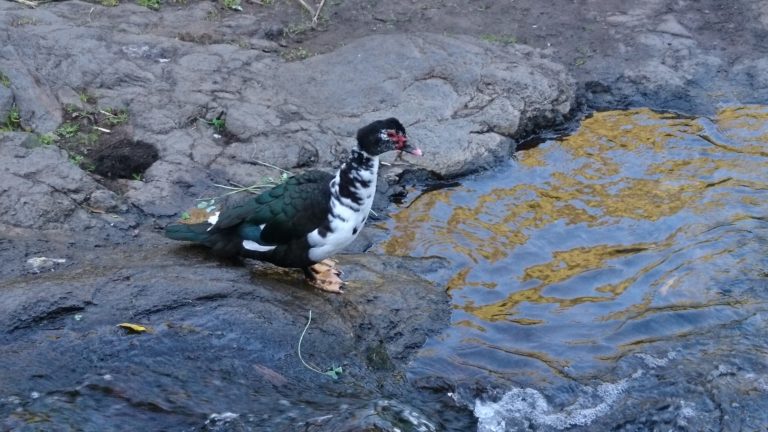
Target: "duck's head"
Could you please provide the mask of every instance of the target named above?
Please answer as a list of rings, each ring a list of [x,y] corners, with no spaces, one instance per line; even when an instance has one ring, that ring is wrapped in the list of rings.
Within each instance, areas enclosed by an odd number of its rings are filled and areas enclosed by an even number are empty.
[[[404,151],[418,156],[422,156],[422,151],[418,148],[409,144],[405,129],[399,120],[395,118],[390,118],[376,121],[358,130],[357,134],[358,148],[371,156],[376,156],[391,151]]]

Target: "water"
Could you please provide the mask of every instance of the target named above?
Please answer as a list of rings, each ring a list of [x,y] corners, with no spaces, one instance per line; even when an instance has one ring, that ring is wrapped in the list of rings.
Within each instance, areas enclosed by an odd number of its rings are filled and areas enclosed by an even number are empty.
[[[462,186],[426,193],[402,205],[386,225],[393,236],[378,247],[380,252],[397,255],[448,257],[456,270],[446,285],[453,303],[452,327],[439,337],[431,340],[412,367],[411,377],[440,374],[457,383],[457,401],[473,408],[481,431],[515,430],[522,427],[549,430],[594,426],[671,427],[689,430],[750,429],[768,421],[760,407],[766,407],[768,344],[765,340],[768,259],[768,107],[750,106],[725,108],[711,120],[643,110],[599,112],[584,121],[574,134],[522,152],[507,167],[464,181]],[[477,396],[467,389],[479,387],[488,389]]]

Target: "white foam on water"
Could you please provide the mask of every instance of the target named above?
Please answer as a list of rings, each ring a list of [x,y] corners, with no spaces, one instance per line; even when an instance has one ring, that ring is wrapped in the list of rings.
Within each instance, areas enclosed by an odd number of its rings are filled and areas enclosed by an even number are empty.
[[[503,432],[509,430],[516,430],[522,427],[528,428],[532,426],[553,428],[559,430],[574,426],[586,426],[607,412],[620,399],[631,381],[637,379],[643,374],[643,370],[638,370],[630,378],[626,378],[614,383],[603,383],[594,388],[586,386],[584,396],[579,397],[572,405],[559,410],[550,406],[543,394],[532,388],[514,388],[506,392],[498,402],[482,401],[475,401],[474,413],[478,420],[478,432]]]
[[[669,361],[674,359],[678,356],[675,351],[671,351],[663,358],[659,358],[648,354],[642,353],[638,353],[634,355],[641,358],[648,367],[651,368],[666,366]]]
[[[239,414],[234,413],[230,412],[225,412],[223,413],[215,413],[210,415],[208,419],[205,423],[207,425],[213,423],[226,423],[230,421],[239,417]]]

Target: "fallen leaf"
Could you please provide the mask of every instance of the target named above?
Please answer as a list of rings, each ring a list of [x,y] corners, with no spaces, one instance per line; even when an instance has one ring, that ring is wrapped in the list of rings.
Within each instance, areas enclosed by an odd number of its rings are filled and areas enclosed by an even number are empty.
[[[138,324],[128,323],[121,323],[116,326],[127,330],[130,332],[134,333],[138,333],[151,332],[151,328],[143,326]]]
[[[258,364],[255,364],[253,367],[261,376],[272,384],[276,386],[282,386],[288,383],[288,380],[284,376],[272,369],[266,366]]]
[[[343,371],[341,366],[337,367],[334,367],[330,370],[324,372],[324,374],[330,376],[334,379],[338,379],[342,373]]]

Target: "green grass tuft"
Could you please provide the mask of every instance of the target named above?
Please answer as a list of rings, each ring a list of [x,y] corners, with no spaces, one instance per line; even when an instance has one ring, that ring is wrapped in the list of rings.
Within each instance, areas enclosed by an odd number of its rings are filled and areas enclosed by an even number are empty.
[[[24,130],[21,125],[20,112],[17,106],[15,104],[11,106],[5,119],[4,124],[0,125],[0,132],[8,132]]]
[[[159,10],[161,6],[161,1],[159,0],[137,0],[137,4],[139,5],[155,11]]]
[[[514,35],[502,34],[498,35],[494,34],[481,35],[481,39],[492,43],[504,45],[510,45],[518,43],[517,37],[513,36]]]
[[[56,130],[57,135],[68,138],[75,136],[79,132],[80,128],[79,124],[75,123],[65,123]]]

